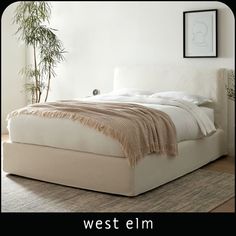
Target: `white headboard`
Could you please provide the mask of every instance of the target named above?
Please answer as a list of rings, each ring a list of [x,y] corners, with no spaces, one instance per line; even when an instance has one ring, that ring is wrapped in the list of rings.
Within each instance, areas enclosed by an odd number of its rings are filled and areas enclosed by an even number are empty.
[[[147,89],[159,91],[169,91],[167,90],[185,91],[211,98],[214,102],[211,107],[215,109],[215,120],[216,126],[222,128],[227,133],[227,96],[225,86],[227,82],[227,69],[221,69],[217,70],[215,69],[207,68],[175,66],[169,65],[160,66],[156,65],[150,66],[134,66],[120,67],[115,69],[114,82],[113,89],[128,88]]]

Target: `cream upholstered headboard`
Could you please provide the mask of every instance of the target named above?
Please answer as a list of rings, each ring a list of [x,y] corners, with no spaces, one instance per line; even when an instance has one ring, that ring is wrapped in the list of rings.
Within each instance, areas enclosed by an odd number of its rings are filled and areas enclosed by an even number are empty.
[[[211,107],[214,108],[215,114],[215,123],[218,128],[222,128],[227,134],[227,96],[225,86],[227,82],[227,69],[217,69],[193,67],[187,66],[188,67],[181,66],[165,65],[163,66],[153,65],[151,66],[133,66],[119,67],[115,69],[113,89],[127,88],[148,89],[157,91],[184,91],[199,95],[205,96],[210,98],[214,101]]]

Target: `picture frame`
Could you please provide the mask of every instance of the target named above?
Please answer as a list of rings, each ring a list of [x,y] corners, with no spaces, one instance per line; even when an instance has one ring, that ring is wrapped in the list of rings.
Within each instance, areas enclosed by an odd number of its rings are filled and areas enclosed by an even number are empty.
[[[209,9],[207,10],[203,10],[187,11],[183,12],[183,58],[214,58],[218,56],[218,50],[217,27],[217,9]]]

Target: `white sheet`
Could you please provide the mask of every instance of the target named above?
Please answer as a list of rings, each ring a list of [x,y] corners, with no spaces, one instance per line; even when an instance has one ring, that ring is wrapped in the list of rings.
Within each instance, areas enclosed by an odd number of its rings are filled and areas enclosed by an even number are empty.
[[[60,148],[100,154],[112,156],[124,156],[120,144],[115,140],[88,127],[82,125],[78,122],[75,122],[67,119],[43,118],[31,115],[20,115],[19,117],[15,117],[9,120],[8,126],[10,139],[13,142],[27,143]],[[185,140],[191,140],[199,138],[203,136],[196,119],[194,119],[191,113],[182,108],[171,105],[160,105],[147,103],[143,105],[161,110],[167,113],[173,121],[175,125],[177,133],[177,141],[179,142]],[[211,108],[201,107],[200,110],[209,117],[209,120],[214,124],[214,112]],[[86,100],[96,99],[93,97]],[[99,96],[95,98],[99,99]]]

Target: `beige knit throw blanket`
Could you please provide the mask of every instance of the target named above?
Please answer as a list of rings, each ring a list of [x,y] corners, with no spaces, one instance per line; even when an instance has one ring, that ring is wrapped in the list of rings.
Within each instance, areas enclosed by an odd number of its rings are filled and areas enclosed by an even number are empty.
[[[147,154],[155,152],[160,154],[164,154],[173,156],[177,156],[177,147],[176,130],[174,124],[167,114],[161,111],[136,104],[126,103],[118,103],[108,102],[104,103],[100,102],[86,102],[71,100],[65,100],[65,101],[34,104],[15,111],[9,114],[8,119],[23,114],[51,118],[59,118],[68,119],[79,122],[84,125],[88,126],[118,141],[121,145],[125,157],[129,159],[131,166],[135,166],[137,162]]]

